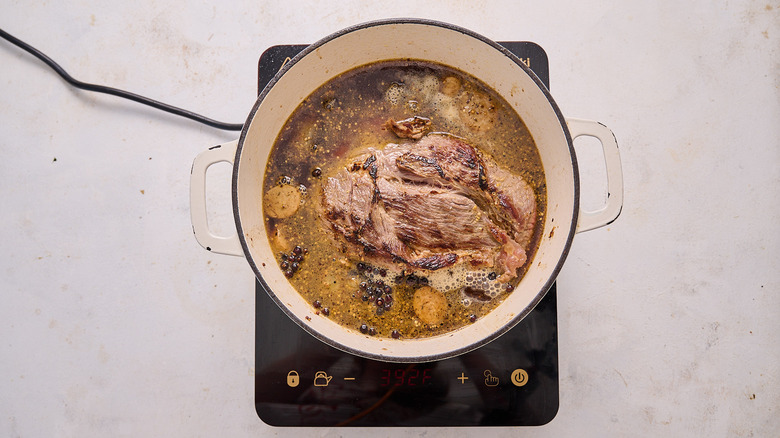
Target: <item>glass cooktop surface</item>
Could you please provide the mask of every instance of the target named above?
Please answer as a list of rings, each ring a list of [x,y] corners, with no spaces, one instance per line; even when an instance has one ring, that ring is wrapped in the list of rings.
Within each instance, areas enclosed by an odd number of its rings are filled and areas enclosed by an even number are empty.
[[[257,414],[266,423],[273,426],[514,426],[533,426],[547,424],[558,412],[559,396],[556,288],[555,284],[532,312],[517,325],[499,338],[471,352],[452,358],[429,363],[411,364],[388,363],[355,356],[328,346],[300,328],[276,306],[260,282],[256,281],[255,401]],[[263,89],[284,64],[307,45],[283,45],[269,48],[261,55],[258,72],[259,90]],[[540,46],[529,42],[499,42],[530,67],[549,89],[548,56]]]

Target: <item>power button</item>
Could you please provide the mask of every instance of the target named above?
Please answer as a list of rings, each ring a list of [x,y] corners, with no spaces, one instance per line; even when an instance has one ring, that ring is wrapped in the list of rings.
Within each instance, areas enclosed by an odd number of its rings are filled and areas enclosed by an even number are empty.
[[[528,381],[528,375],[526,371],[522,369],[515,369],[511,375],[511,382],[516,386],[520,387],[525,385]]]

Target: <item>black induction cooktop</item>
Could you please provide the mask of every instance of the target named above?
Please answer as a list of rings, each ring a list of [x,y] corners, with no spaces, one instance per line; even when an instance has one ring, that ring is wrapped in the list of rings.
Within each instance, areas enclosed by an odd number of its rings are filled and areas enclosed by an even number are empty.
[[[556,287],[555,283],[536,308],[517,325],[498,339],[471,352],[446,360],[417,364],[388,363],[355,356],[328,346],[300,328],[278,308],[260,283],[256,281],[255,405],[258,416],[271,426],[360,426],[365,427],[412,426],[533,426],[547,424],[558,412],[559,397]],[[288,60],[304,49],[307,45],[283,45],[269,48],[260,56],[258,77],[260,91]],[[545,85],[549,87],[548,57],[540,46],[529,42],[500,42],[531,68]]]

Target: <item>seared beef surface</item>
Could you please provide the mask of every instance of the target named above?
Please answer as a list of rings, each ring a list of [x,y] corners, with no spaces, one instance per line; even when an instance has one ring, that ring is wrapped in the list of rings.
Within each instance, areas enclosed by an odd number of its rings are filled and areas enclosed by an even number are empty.
[[[388,145],[383,148],[368,148],[365,153],[351,160],[335,174],[328,178],[322,193],[323,219],[339,238],[349,243],[348,248],[356,254],[377,262],[403,263],[414,268],[433,270],[467,262],[473,266],[493,266],[501,275],[500,280],[507,281],[516,276],[516,270],[526,262],[526,251],[531,241],[536,218],[536,204],[534,192],[522,178],[499,167],[493,160],[459,138],[445,134],[430,134],[416,141]]]

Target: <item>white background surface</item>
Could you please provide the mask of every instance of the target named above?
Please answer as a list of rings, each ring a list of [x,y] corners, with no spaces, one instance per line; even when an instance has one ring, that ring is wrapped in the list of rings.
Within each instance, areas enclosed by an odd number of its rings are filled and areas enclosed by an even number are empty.
[[[780,4],[777,0],[716,2],[487,2],[481,1],[423,2],[179,1],[87,1],[53,2],[4,0],[0,6],[0,27],[46,52],[79,79],[130,90],[230,122],[243,123],[256,95],[256,62],[264,49],[274,44],[311,42],[349,25],[373,19],[402,16],[432,18],[464,26],[495,40],[530,40],[542,45],[550,57],[551,89],[565,116],[601,120],[614,131],[621,147],[626,201],[621,218],[608,227],[578,235],[559,280],[560,410],[555,420],[543,427],[492,430],[494,436],[778,436],[780,432],[780,268]],[[0,255],[0,436],[172,436],[452,436],[452,430],[274,429],[261,423],[253,407],[254,293],[252,271],[243,259],[210,254],[198,246],[191,233],[188,195],[190,162],[201,149],[237,137],[113,97],[72,90],[37,60],[0,40],[0,225],[3,249]],[[220,168],[210,175],[214,222],[230,230],[228,169]],[[585,169],[584,182],[597,188],[584,196],[591,205],[600,203],[598,172]],[[459,436],[484,436],[485,430],[457,429]]]

